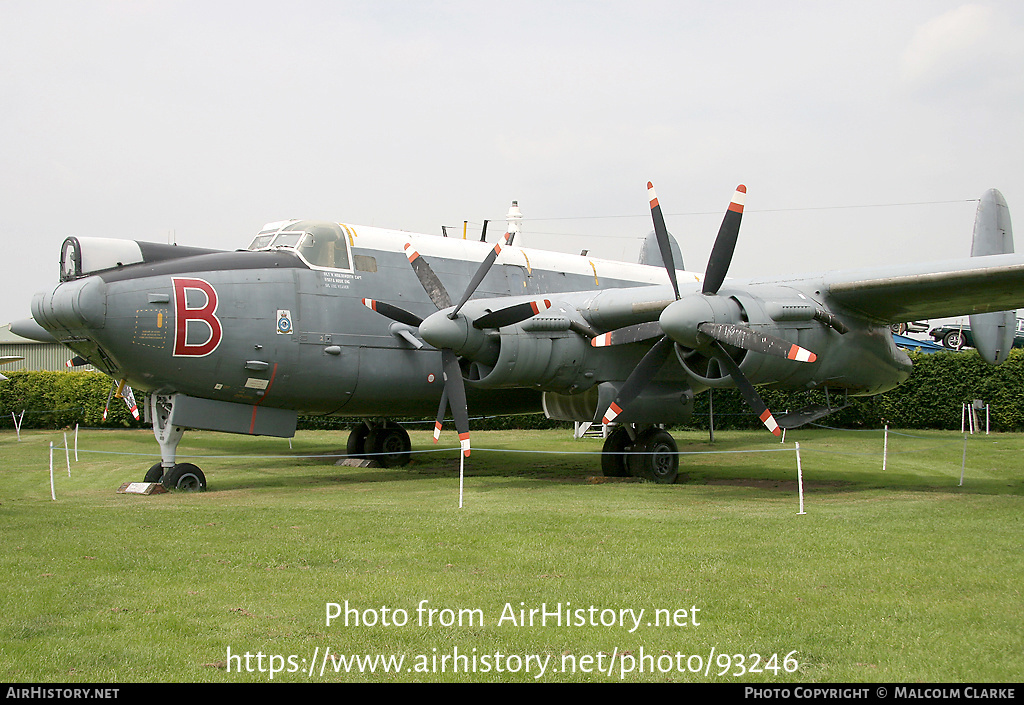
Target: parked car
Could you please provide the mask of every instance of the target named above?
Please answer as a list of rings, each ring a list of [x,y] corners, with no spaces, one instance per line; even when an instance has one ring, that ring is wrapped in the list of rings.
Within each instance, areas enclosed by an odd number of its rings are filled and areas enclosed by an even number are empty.
[[[890,329],[894,335],[905,335],[908,333],[917,333],[926,331],[928,328],[928,321],[910,321],[912,322],[898,323],[890,324]]]
[[[944,325],[932,329],[928,334],[937,342],[950,349],[959,349],[963,347],[975,347],[969,323],[962,325]],[[1019,347],[1024,348],[1024,319],[1018,318],[1016,324],[1016,330],[1012,347]]]

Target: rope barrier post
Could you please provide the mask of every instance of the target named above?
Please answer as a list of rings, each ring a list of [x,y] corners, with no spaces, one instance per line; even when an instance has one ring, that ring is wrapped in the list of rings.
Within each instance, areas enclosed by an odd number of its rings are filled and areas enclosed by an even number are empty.
[[[67,469],[68,477],[71,477],[70,451],[67,439],[67,434],[68,433],[64,432],[64,446],[66,458]]]
[[[965,431],[966,407],[966,403],[963,403],[962,406],[961,430],[962,435]]]
[[[74,439],[75,437],[75,454],[76,462],[79,462],[78,451],[78,443],[79,425],[80,424],[76,423],[75,434]]]
[[[966,463],[967,447],[967,436],[965,433],[964,437],[964,441],[962,459],[962,466],[960,479],[959,486],[962,486],[963,484],[964,475]]]
[[[882,472],[886,473],[887,459],[888,433],[888,424],[885,424],[884,431],[883,453],[883,457]]]
[[[51,497],[54,502],[56,498],[55,495],[54,479],[53,474],[53,443],[51,440],[49,447],[49,471],[50,477]]]
[[[800,452],[800,443],[796,441],[795,446],[798,475],[799,501],[799,505],[800,509],[798,513],[800,515],[807,514],[804,510],[803,485],[802,484],[802,472]]]
[[[465,455],[460,449],[460,463],[459,486],[459,508],[462,510],[463,506],[464,472],[464,465]]]

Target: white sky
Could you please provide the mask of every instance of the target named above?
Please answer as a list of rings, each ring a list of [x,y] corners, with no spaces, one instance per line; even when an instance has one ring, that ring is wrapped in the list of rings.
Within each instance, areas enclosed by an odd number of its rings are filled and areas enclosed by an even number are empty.
[[[69,235],[166,241],[172,229],[179,245],[243,248],[263,223],[292,217],[319,218],[424,232],[491,219],[497,236],[510,201],[517,198],[527,220],[520,244],[635,261],[640,238],[651,230],[645,183],[652,179],[688,267],[701,271],[736,183],[749,186],[744,224],[730,276],[779,274],[968,255],[976,200],[988,187],[1000,188],[1013,210],[1024,206],[1024,2],[839,2],[430,2],[0,1],[0,323],[28,316],[31,294],[56,282],[60,242]],[[910,203],[931,205],[830,208]]]

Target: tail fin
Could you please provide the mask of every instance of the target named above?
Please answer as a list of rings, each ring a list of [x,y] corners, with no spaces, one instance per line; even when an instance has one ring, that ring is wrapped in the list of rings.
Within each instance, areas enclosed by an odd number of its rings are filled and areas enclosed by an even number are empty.
[[[1008,206],[1002,194],[997,189],[990,189],[982,197],[977,210],[971,253],[971,257],[1014,253],[1011,223]],[[1004,311],[970,315],[971,332],[978,352],[989,364],[998,365],[1006,360],[1013,343],[1016,330],[1016,311]]]

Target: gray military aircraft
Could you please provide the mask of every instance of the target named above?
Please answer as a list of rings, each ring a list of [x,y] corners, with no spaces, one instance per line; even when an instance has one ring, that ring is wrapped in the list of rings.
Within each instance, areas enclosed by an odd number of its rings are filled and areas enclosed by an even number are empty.
[[[679,470],[676,443],[660,426],[690,419],[695,394],[712,388],[736,387],[770,432],[829,412],[827,407],[775,420],[756,390],[757,385],[865,396],[883,392],[908,379],[912,362],[894,344],[888,326],[899,321],[1004,311],[1024,306],[1024,258],[1013,254],[1006,203],[995,190],[981,199],[975,231],[978,258],[770,279],[726,280],[741,221],[746,189],[740,185],[729,205],[704,274],[682,270],[653,188],[648,184],[654,231],[647,244],[648,264],[632,264],[523,248],[513,244],[519,223],[513,219],[498,245],[331,222],[292,220],[265,225],[247,249],[231,252],[133,241],[68,237],[61,246],[60,283],[32,300],[33,317],[49,334],[107,375],[148,394],[145,406],[163,457],[145,476],[171,487],[205,488],[205,474],[191,463],[175,463],[176,448],[185,428],[291,437],[299,413],[364,418],[348,438],[348,453],[374,455],[387,467],[409,462],[410,436],[390,418],[437,413],[437,429],[450,407],[464,455],[470,454],[468,409],[487,415],[543,410],[550,418],[617,424],[604,444],[603,472],[673,483]],[[978,321],[991,363],[1006,358],[1002,313]],[[30,322],[14,326],[23,335],[32,333]]]
[[[23,360],[25,358],[18,356],[0,356],[0,365],[6,364],[12,362]],[[0,381],[4,381],[9,379],[2,374],[0,374]]]

